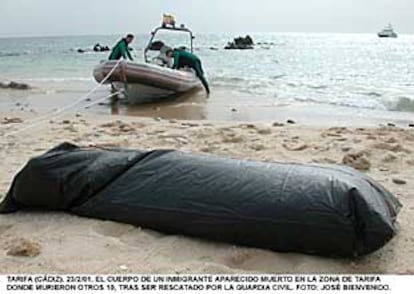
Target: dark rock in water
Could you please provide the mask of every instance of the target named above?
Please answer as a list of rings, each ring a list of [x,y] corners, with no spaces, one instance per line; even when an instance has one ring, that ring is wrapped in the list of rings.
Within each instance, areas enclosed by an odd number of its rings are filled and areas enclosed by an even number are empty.
[[[26,90],[30,89],[30,86],[26,84],[22,83],[12,82],[9,83],[9,88],[12,89],[22,90]]]
[[[111,49],[107,46],[102,46],[102,45],[98,43],[93,47],[93,51],[96,52],[103,52],[108,51]]]
[[[210,47],[209,49],[214,51],[218,51],[219,49],[215,47]]]
[[[245,38],[241,37],[235,38],[233,42],[229,42],[225,48],[226,49],[236,49],[241,50],[250,49],[254,49],[253,44],[254,46],[254,42],[252,38],[248,35]]]
[[[161,49],[165,44],[161,41],[155,41],[153,42],[152,42],[149,48],[149,50],[156,51],[160,51]]]
[[[237,45],[233,42],[229,42],[231,43],[228,43],[226,47],[223,49],[229,50],[233,49],[234,51],[234,49],[239,50],[254,49],[254,47],[250,45]]]
[[[283,123],[275,122],[271,125],[274,127],[282,127],[285,125]]]
[[[223,49],[230,50],[240,50],[253,49],[255,48],[251,45],[237,45],[233,42],[229,42],[225,48]]]
[[[79,53],[94,52],[106,52],[111,50],[109,46],[105,46],[100,44],[101,43],[98,43],[94,45],[92,49],[89,48],[85,49],[80,48],[75,51]]]
[[[28,90],[32,88],[27,84],[23,83],[21,83],[13,82],[13,81],[7,84],[3,83],[0,83],[0,88],[7,89],[24,90]]]
[[[244,38],[240,37],[236,39],[235,40],[236,45],[254,45],[254,42],[252,38],[248,35]]]

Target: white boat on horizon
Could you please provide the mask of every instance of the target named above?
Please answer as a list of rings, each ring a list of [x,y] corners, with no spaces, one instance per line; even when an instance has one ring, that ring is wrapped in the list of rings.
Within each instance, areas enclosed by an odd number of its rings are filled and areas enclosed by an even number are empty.
[[[397,38],[398,36],[398,35],[394,30],[391,24],[387,24],[389,25],[386,27],[378,33],[378,37],[383,38]]]

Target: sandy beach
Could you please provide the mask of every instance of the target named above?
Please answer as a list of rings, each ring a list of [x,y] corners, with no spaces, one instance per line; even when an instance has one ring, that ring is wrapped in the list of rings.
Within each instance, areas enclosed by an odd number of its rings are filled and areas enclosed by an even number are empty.
[[[128,225],[82,218],[62,213],[21,212],[9,215],[0,215],[0,273],[82,273],[86,274],[109,273],[340,273],[377,273],[414,274],[414,157],[414,129],[390,125],[363,128],[353,127],[323,127],[309,126],[300,122],[282,120],[270,123],[253,123],[171,120],[86,114],[70,114],[23,133],[7,136],[10,132],[26,126],[20,112],[0,115],[0,155],[2,162],[0,173],[0,194],[5,195],[16,172],[32,157],[40,154],[60,143],[67,141],[82,145],[94,145],[141,149],[169,148],[234,157],[266,161],[349,164],[363,171],[394,193],[403,204],[403,208],[398,218],[398,234],[382,249],[368,256],[358,259],[334,259],[298,254],[287,254],[212,242],[180,236],[172,236]],[[13,119],[17,116],[22,117],[23,124],[19,119]]]

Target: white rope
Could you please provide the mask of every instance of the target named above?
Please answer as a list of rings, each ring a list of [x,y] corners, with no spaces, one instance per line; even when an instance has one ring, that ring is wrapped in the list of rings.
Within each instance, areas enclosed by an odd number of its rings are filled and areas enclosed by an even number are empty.
[[[99,103],[115,96],[124,92],[124,89],[121,90],[116,92],[110,95],[99,99],[84,106],[82,107],[85,109],[86,109]]]
[[[31,119],[27,120],[23,122],[23,125],[30,124],[34,123],[40,120],[42,121],[46,119],[46,121],[49,117],[59,113],[64,112],[72,108],[83,101],[84,100],[88,99],[91,94],[92,94],[102,86],[112,75],[116,69],[120,64],[123,60],[121,59],[120,58],[111,70],[101,82],[94,88],[85,95],[82,96],[76,100],[72,103],[64,107],[47,113],[41,116]]]
[[[94,88],[85,95],[84,95],[72,103],[62,108],[46,114],[31,120],[26,121],[24,124],[25,125],[29,123],[31,124],[27,126],[14,131],[5,134],[2,136],[10,136],[24,131],[35,127],[43,123],[48,120],[58,117],[62,115],[68,110],[76,106],[80,103],[85,100],[105,83],[113,73],[122,61],[121,58],[114,66],[104,79]],[[100,99],[101,100],[107,99],[114,96],[122,92],[120,91],[117,92],[110,95]]]
[[[15,131],[10,132],[4,135],[5,136],[11,136],[17,134],[26,130],[34,128],[42,124],[47,120],[50,120],[58,118],[64,115],[65,115],[64,111],[53,116],[50,116],[46,119],[38,122],[29,126],[22,128],[19,129]],[[86,105],[86,106],[83,107],[86,108],[99,103],[102,101],[106,100],[123,92],[123,90],[116,92],[104,97],[97,100],[92,103]],[[78,107],[74,109],[79,109],[79,107]]]
[[[23,125],[30,124],[30,125],[11,132],[4,135],[4,136],[8,136],[19,133],[26,130],[30,129],[43,123],[46,121],[59,116],[59,115],[72,108],[77,106],[78,104],[87,99],[107,81],[111,76],[122,61],[122,59],[119,59],[112,69],[109,72],[103,80],[94,88],[85,95],[82,96],[76,100],[72,103],[67,105],[64,107],[45,114],[41,116],[24,122]],[[107,99],[114,96],[119,94],[122,91],[119,91],[104,98]]]

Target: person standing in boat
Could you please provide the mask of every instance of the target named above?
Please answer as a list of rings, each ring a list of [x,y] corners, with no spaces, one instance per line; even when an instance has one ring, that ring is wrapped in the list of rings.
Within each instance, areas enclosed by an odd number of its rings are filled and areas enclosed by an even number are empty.
[[[132,61],[133,61],[128,45],[131,44],[134,39],[134,35],[130,34],[129,33],[126,37],[121,39],[113,48],[111,53],[109,57],[109,60],[118,60],[121,58],[128,59]]]
[[[172,69],[178,69],[186,67],[189,67],[195,70],[197,76],[201,81],[207,93],[210,94],[209,84],[204,76],[204,72],[202,68],[201,60],[194,54],[184,50],[178,49],[170,50],[166,53],[168,58],[173,58]]]

